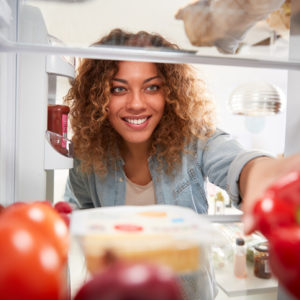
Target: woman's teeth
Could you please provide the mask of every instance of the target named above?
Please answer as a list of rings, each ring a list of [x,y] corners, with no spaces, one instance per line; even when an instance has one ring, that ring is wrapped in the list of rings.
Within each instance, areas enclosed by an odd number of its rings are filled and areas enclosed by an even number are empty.
[[[132,124],[139,125],[143,123],[147,120],[147,118],[144,118],[140,119],[125,119],[127,122]]]

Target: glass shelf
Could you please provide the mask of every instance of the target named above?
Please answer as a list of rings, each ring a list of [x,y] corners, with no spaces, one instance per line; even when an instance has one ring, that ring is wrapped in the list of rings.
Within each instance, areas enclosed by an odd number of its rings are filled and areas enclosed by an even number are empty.
[[[199,64],[218,65],[244,67],[295,70],[300,70],[300,61],[279,60],[251,58],[232,56],[218,56],[195,54],[185,50],[181,51],[167,51],[163,50],[159,51],[151,49],[134,47],[100,46],[96,47],[82,47],[54,46],[12,42],[0,35],[0,44],[2,52],[37,53],[64,55],[89,58],[119,60],[128,60],[143,61],[167,63],[182,63]]]
[[[59,1],[47,0],[12,0],[20,5],[15,15],[15,20],[11,23],[20,24],[20,28],[25,25],[31,27],[32,33],[22,36],[20,32],[16,42],[2,34],[0,38],[0,51],[17,52],[26,52],[65,55],[90,58],[124,60],[135,60],[157,62],[180,63],[219,65],[277,69],[300,70],[300,61],[289,59],[290,32],[288,27],[283,30],[274,29],[266,20],[259,21],[247,32],[241,42],[236,54],[224,54],[214,46],[194,46],[188,38],[183,21],[175,18],[178,10],[190,4],[191,0],[178,0],[166,1],[154,0],[150,1],[140,0],[131,0],[127,1],[117,0],[106,1],[96,0]],[[91,44],[110,32],[113,28],[119,28],[132,32],[143,30],[153,33],[159,33],[171,42],[178,45],[183,51],[169,51],[153,49],[120,47],[112,46],[90,47]],[[46,28],[48,34],[62,41],[64,46],[53,44],[32,37],[37,35],[42,27]],[[42,22],[40,27],[35,21]]]

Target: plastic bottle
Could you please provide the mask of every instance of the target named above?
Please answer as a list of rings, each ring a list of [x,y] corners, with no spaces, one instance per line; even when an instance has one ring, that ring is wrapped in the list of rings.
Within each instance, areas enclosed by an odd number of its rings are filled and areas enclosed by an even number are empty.
[[[237,238],[236,241],[234,257],[234,273],[235,277],[239,278],[243,278],[247,277],[246,260],[246,249],[245,242],[243,238]]]
[[[218,192],[215,196],[214,200],[215,202],[215,214],[224,214],[225,204],[224,197],[222,193],[220,192]]]

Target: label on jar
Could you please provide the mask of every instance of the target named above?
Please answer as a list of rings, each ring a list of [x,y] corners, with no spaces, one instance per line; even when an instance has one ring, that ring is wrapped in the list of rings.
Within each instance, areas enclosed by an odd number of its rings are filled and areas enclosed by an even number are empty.
[[[68,115],[66,114],[62,114],[62,136],[65,138],[67,138],[67,133],[68,119]],[[66,148],[66,140],[62,139],[62,147],[65,148]]]
[[[264,262],[264,270],[266,274],[272,273],[270,271],[270,269],[269,262],[270,261],[266,260]]]
[[[62,133],[63,137],[67,137],[67,132],[68,120],[68,116],[66,114],[62,114]]]

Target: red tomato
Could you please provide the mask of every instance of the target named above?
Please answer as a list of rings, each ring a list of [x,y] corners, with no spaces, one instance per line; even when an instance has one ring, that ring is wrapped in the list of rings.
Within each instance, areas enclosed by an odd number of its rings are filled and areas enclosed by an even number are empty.
[[[13,205],[5,209],[5,213],[1,214],[2,221],[5,222],[4,218],[9,222],[10,220],[15,219],[19,220],[23,223],[30,227],[34,230],[39,230],[43,235],[47,236],[47,238],[56,248],[58,252],[63,263],[67,260],[68,249],[69,245],[69,235],[68,228],[64,221],[54,208],[42,202],[34,202],[30,203],[21,203],[17,205]]]
[[[0,292],[1,299],[14,300],[61,300],[65,298],[66,286],[66,274],[65,272],[69,238],[67,228],[64,222],[52,207],[41,203],[35,203],[25,204],[25,203],[6,208],[2,213],[0,217]]]

